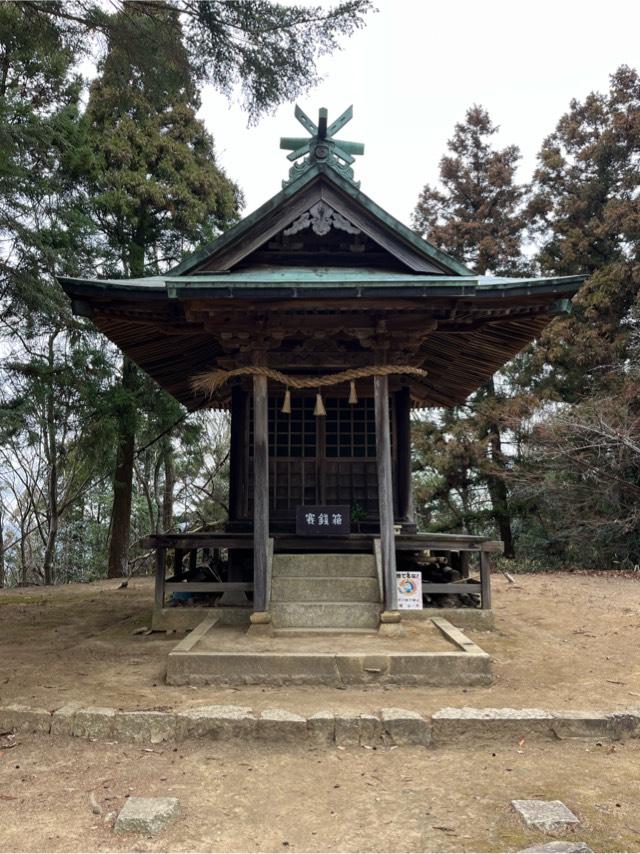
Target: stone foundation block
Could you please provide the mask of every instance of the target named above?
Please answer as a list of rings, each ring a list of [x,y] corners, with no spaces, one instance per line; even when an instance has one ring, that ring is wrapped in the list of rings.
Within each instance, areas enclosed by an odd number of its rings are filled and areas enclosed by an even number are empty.
[[[611,714],[607,715],[609,737],[613,740],[621,740],[627,738],[633,738],[640,737],[640,713],[637,712],[629,713],[616,712]]]
[[[166,741],[174,741],[176,737],[176,716],[169,713],[154,711],[133,711],[129,712],[117,712],[114,723],[114,737],[119,740],[136,743],[147,743],[156,744]]]
[[[51,729],[52,715],[48,710],[40,708],[33,708],[18,704],[12,704],[0,709],[0,729],[3,731],[10,731],[26,733],[33,733],[48,734]]]
[[[337,746],[342,747],[357,746],[360,744],[361,722],[361,718],[360,714],[356,712],[343,711],[335,714],[335,741]]]
[[[431,732],[429,722],[418,713],[407,710],[395,708],[386,708],[381,710],[380,715],[383,732],[394,745],[428,745],[431,741]]]
[[[82,707],[80,703],[73,701],[54,711],[51,720],[51,735],[70,736],[73,734],[73,728],[76,714]]]
[[[166,825],[177,817],[180,811],[178,799],[170,797],[160,798],[151,798],[129,797],[116,819],[114,830],[118,832],[127,832],[143,834],[152,834],[160,832]]]
[[[176,734],[177,738],[202,737],[208,737],[216,739],[243,738],[254,738],[256,731],[256,719],[251,709],[247,707],[228,705],[211,705],[192,709],[176,715]]]
[[[331,712],[325,711],[321,711],[309,717],[307,721],[307,730],[310,743],[322,746],[331,745],[335,742],[335,715]]]
[[[518,854],[594,854],[593,850],[585,842],[577,842],[558,840],[536,845],[521,850]]]
[[[301,742],[307,739],[307,719],[301,716],[281,709],[265,709],[257,722],[257,731],[258,737],[266,741]]]
[[[360,730],[359,743],[364,746],[377,746],[383,744],[383,738],[384,734],[381,719],[375,715],[369,714],[362,714],[360,717]]]
[[[485,708],[481,709],[463,707],[442,709],[432,715],[432,737],[435,744],[463,742],[473,739],[512,740],[524,737],[555,738],[554,727],[557,722],[553,713],[538,709]]]
[[[77,710],[73,722],[72,736],[97,739],[106,739],[114,737],[114,726],[116,714],[114,709],[104,707],[88,707]]]

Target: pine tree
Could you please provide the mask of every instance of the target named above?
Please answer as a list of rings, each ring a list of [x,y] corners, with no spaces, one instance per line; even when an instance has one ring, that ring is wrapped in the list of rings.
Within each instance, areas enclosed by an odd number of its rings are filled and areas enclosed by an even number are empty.
[[[177,10],[169,6],[148,16],[138,3],[125,3],[110,31],[106,54],[99,66],[99,75],[91,85],[86,113],[91,161],[86,181],[93,213],[104,243],[105,266],[118,276],[138,277],[166,269],[196,243],[207,241],[236,218],[242,199],[238,189],[217,165],[213,141],[196,115],[200,102],[190,70],[189,58],[181,40]],[[108,566],[109,576],[119,576],[126,571],[131,509],[135,436],[146,383],[133,363],[125,357],[122,368],[122,391],[118,401],[119,442],[114,481],[114,496]],[[177,403],[168,401],[164,409],[171,414],[169,423],[181,413]],[[132,54],[131,44],[136,42],[138,50]]]
[[[533,350],[521,379],[523,384],[556,398],[572,401],[617,381],[615,365],[624,360],[633,326],[631,312],[637,306],[640,287],[640,212],[638,198],[640,190],[640,74],[624,65],[612,75],[609,93],[592,93],[582,102],[575,100],[541,148],[534,177],[529,214],[540,250],[536,259],[543,273],[560,275],[586,273],[590,276],[574,299],[574,315],[556,319],[543,333],[539,346]]]
[[[514,472],[513,484],[528,509],[524,533],[529,539],[531,552],[543,558],[602,567],[621,562],[637,564],[640,539],[637,498],[640,487],[635,460],[638,444],[638,337],[640,310],[640,74],[624,65],[611,76],[609,92],[589,94],[583,101],[575,100],[541,147],[528,211],[539,250],[536,260],[544,274],[587,273],[589,277],[573,300],[574,314],[555,319],[519,362],[512,378],[529,397],[536,416],[523,437],[527,452]]]
[[[498,131],[484,108],[476,105],[467,110],[465,122],[457,124],[449,145],[449,152],[440,162],[440,188],[425,186],[420,195],[413,217],[414,228],[423,237],[461,260],[478,274],[515,274],[523,271],[522,240],[525,224],[522,209],[525,189],[514,181],[520,154],[515,145],[500,149],[492,148],[492,138]],[[508,490],[504,475],[507,465],[500,423],[506,396],[493,378],[461,407],[447,413],[425,428],[416,422],[416,431],[426,434],[417,443],[424,446],[424,439],[436,440],[436,447],[425,455],[436,460],[440,481],[426,500],[444,502],[449,509],[458,508],[459,523],[466,529],[486,516],[480,496],[484,485],[490,497],[491,509],[508,557],[515,556]],[[442,523],[448,525],[452,517],[445,512]]]
[[[114,0],[107,6],[97,0],[23,0],[18,3],[33,20],[45,18],[74,24],[83,30],[85,42],[90,45],[96,35],[112,44],[119,41],[134,62],[136,56],[150,48],[147,38],[150,26],[161,41],[182,44],[197,84],[209,83],[228,96],[239,90],[245,110],[251,120],[317,85],[319,81],[316,65],[318,56],[336,51],[341,36],[348,36],[364,25],[364,18],[373,8],[371,0],[346,0],[333,7],[280,3],[269,0]]]

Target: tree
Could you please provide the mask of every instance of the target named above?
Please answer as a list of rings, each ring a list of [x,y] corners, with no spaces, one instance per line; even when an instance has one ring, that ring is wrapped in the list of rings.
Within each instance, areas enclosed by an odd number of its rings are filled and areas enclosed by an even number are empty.
[[[637,304],[640,287],[640,215],[638,210],[640,139],[640,77],[635,70],[623,65],[612,75],[609,93],[592,93],[582,102],[574,100],[552,134],[542,144],[533,181],[533,191],[528,213],[540,249],[536,260],[543,273],[561,275],[586,272],[589,277],[574,300],[574,315],[556,319],[545,331],[523,367],[521,383],[556,399],[575,400],[617,381],[616,364],[625,358],[632,328],[630,313]]]
[[[540,149],[528,213],[539,248],[536,260],[542,272],[559,275],[587,272],[588,278],[573,301],[573,315],[555,319],[514,367],[512,381],[531,399],[529,428],[523,432],[523,454],[512,474],[513,489],[526,509],[524,532],[532,552],[558,561],[605,566],[614,562],[637,563],[639,559],[640,525],[635,509],[639,482],[637,470],[638,426],[637,393],[638,321],[640,306],[640,220],[638,202],[640,190],[640,75],[624,65],[611,76],[609,92],[589,94],[583,101],[575,100]]]
[[[107,8],[97,0],[24,0],[18,4],[31,19],[70,22],[84,31],[88,49],[95,46],[88,37],[99,35],[111,45],[119,41],[133,62],[138,54],[149,49],[148,36],[151,29],[160,41],[180,44],[198,84],[210,83],[227,95],[239,88],[242,94],[243,105],[251,120],[317,85],[319,79],[316,67],[317,58],[338,48],[340,36],[348,36],[364,25],[364,18],[373,8],[370,0],[346,0],[332,8],[271,2],[267,0],[114,0]]]
[[[522,241],[525,223],[522,211],[525,188],[515,182],[515,174],[520,155],[516,145],[498,149],[492,148],[492,138],[498,131],[484,108],[476,105],[467,110],[465,123],[458,123],[449,144],[449,152],[440,161],[440,187],[425,186],[420,195],[413,217],[414,229],[431,242],[463,261],[478,274],[512,275],[523,271]],[[493,517],[505,546],[505,556],[514,557],[514,547],[508,490],[504,475],[507,464],[500,424],[501,412],[506,403],[506,396],[499,383],[492,379],[462,406],[447,413],[426,429],[425,436],[437,441],[441,480],[432,497],[444,501],[449,508],[457,507],[460,521],[465,528],[487,516],[481,494],[483,484],[489,494]],[[447,439],[443,441],[434,427],[440,426]],[[469,490],[473,483],[474,503],[470,503]],[[450,495],[454,483],[457,496]],[[466,422],[462,427],[454,425],[461,420]]]
[[[107,51],[98,68],[99,74],[90,87],[86,115],[90,164],[85,179],[92,212],[102,238],[105,268],[118,275],[136,277],[159,272],[175,263],[187,248],[210,239],[236,218],[243,197],[217,164],[213,140],[196,116],[200,104],[180,30],[178,10],[168,4],[148,15],[144,4],[126,2],[108,31]],[[139,411],[147,397],[148,384],[133,363],[125,357],[122,366],[122,387],[117,403],[118,441],[108,566],[109,577],[125,574],[129,544],[135,441]],[[167,426],[180,415],[179,405],[167,397],[163,408],[168,412]],[[165,446],[165,476],[169,479],[172,464],[170,444]],[[135,54],[131,49],[132,42],[138,45]]]
[[[412,219],[414,230],[426,239],[461,260],[478,274],[515,275],[523,268],[522,239],[525,222],[522,211],[525,188],[514,182],[520,153],[516,145],[495,151],[490,144],[498,130],[483,107],[475,105],[467,111],[465,122],[456,124],[454,134],[448,143],[450,153],[440,160],[440,188],[425,186],[420,194]]]
[[[26,553],[33,553],[33,569],[46,581],[54,580],[61,524],[83,481],[92,478],[84,463],[95,459],[87,445],[81,461],[79,447],[96,425],[91,402],[99,380],[90,374],[96,353],[96,335],[77,336],[83,325],[73,319],[67,302],[55,281],[56,273],[87,273],[92,231],[75,178],[78,153],[83,150],[83,129],[80,120],[81,86],[73,68],[77,58],[73,28],[47,19],[31,21],[16,4],[0,5],[0,238],[2,245],[0,268],[0,334],[3,355],[0,378],[0,441],[2,456],[0,494],[8,497],[4,514],[12,526],[16,519],[21,533],[21,576],[26,577]],[[38,541],[31,547],[30,530]],[[10,527],[7,541],[15,542]]]

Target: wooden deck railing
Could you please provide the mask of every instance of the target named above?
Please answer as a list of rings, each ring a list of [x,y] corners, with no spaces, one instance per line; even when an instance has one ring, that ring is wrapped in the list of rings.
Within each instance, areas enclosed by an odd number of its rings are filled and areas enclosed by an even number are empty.
[[[253,535],[248,533],[198,532],[193,533],[150,535],[142,540],[143,547],[156,549],[155,609],[163,609],[166,595],[176,592],[192,593],[253,592],[253,583],[244,581],[202,582],[180,581],[185,574],[183,567],[184,556],[189,553],[190,568],[196,569],[198,550],[242,549],[252,551]],[[424,582],[421,590],[426,594],[480,594],[481,609],[491,609],[490,556],[503,551],[503,543],[478,536],[451,534],[400,534],[395,537],[395,551],[414,551],[475,552],[479,553],[480,575],[479,581],[440,583]],[[270,541],[269,564],[274,553],[292,551],[345,551],[374,552],[374,535],[356,534],[333,538],[323,537],[319,538],[301,537],[290,534],[274,534]],[[167,580],[167,552],[173,552],[170,564],[174,574]],[[268,566],[267,601],[268,605],[271,572]]]

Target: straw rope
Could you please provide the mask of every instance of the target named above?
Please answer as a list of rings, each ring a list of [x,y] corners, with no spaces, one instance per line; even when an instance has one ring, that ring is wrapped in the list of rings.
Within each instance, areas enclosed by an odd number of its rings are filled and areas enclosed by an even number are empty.
[[[263,366],[249,366],[241,367],[227,371],[220,369],[202,373],[193,377],[191,381],[192,388],[196,391],[202,391],[211,395],[221,386],[234,377],[248,375],[260,375],[294,389],[315,388],[333,385],[371,376],[410,375],[421,377],[427,376],[427,370],[407,365],[384,365],[350,369],[338,373],[321,376],[310,377],[285,374],[277,370]]]

